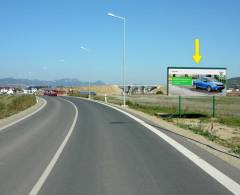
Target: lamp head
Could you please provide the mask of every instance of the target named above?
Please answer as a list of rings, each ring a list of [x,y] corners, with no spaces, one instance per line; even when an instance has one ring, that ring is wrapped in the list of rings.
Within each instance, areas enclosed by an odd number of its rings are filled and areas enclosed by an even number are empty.
[[[109,13],[106,14],[109,16],[110,16],[114,17],[115,15],[114,14],[109,12]]]

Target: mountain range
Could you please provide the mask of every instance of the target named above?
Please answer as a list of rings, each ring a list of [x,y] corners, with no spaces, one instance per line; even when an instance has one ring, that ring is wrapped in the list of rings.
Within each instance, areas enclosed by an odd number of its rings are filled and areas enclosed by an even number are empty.
[[[66,87],[73,86],[84,86],[88,85],[88,82],[83,82],[77,79],[73,79],[67,78],[59,79],[51,81],[44,80],[30,79],[26,79],[8,78],[1,78],[0,81],[0,86],[19,86],[23,87],[28,86],[46,86],[57,87],[61,86]],[[101,81],[90,82],[91,85],[105,85],[105,83]]]
[[[56,87],[61,86],[66,87],[73,86],[71,87],[78,86],[87,86],[88,84],[88,82],[83,82],[77,79],[73,79],[67,78],[59,79],[51,81],[34,79],[26,79],[8,78],[0,78],[0,86],[18,86],[22,87],[31,86],[47,86]],[[240,77],[235,77],[227,80],[227,87],[230,88],[240,88]],[[101,81],[94,81],[96,82],[92,82],[89,84],[97,86],[98,85],[105,85],[105,83]]]

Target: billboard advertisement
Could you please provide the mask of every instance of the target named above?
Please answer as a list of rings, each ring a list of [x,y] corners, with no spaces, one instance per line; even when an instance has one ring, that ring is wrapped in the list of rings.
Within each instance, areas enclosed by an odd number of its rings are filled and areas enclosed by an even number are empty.
[[[167,76],[167,85],[168,95],[194,96],[213,95],[222,96],[226,95],[226,68],[206,68],[186,67],[168,67]]]

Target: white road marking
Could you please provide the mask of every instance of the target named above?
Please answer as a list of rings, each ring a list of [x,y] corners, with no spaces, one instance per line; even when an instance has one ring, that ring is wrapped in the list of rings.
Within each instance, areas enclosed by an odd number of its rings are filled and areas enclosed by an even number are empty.
[[[63,99],[66,101],[72,104],[75,109],[75,116],[72,124],[66,136],[63,141],[59,147],[57,151],[44,171],[40,177],[37,182],[33,187],[29,194],[30,195],[37,195],[48,177],[61,154],[69,139],[75,127],[77,121],[78,115],[78,110],[75,104],[70,101]]]
[[[107,106],[120,112],[126,115],[139,123],[156,134],[181,153],[195,164],[212,177],[234,194],[239,195],[240,195],[240,184],[239,184],[223,173],[207,162],[191,151],[162,132],[138,118],[120,109],[105,103],[98,101],[93,101],[103,105]]]
[[[20,122],[31,116],[35,114],[41,110],[47,105],[47,101],[45,99],[41,98],[44,102],[43,105],[33,112],[25,116],[24,117],[17,120],[2,127],[0,127],[0,131],[1,131],[13,125],[15,125],[15,124]],[[37,98],[37,102],[38,104],[38,100]]]

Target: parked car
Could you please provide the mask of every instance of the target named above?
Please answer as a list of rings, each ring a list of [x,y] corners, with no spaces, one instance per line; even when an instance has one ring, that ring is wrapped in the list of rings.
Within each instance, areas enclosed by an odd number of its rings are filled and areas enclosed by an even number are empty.
[[[214,91],[222,91],[225,87],[223,83],[218,81],[215,79],[208,77],[203,77],[203,78],[193,81],[193,85],[197,88],[205,89],[209,92]]]

